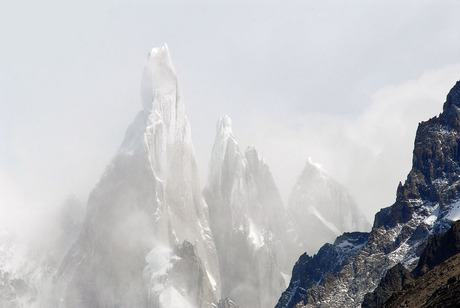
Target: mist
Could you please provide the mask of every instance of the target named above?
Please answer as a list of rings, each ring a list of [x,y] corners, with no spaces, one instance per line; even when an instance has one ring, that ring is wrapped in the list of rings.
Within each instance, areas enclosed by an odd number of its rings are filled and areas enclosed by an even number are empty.
[[[445,1],[439,6],[425,1],[414,7],[408,3],[382,2],[369,6],[359,2],[347,4],[329,0],[323,3],[305,2],[233,3],[214,5],[204,1],[192,4],[178,2],[128,3],[120,1],[112,3],[63,5],[52,2],[38,6],[31,2],[10,5],[2,14],[2,32],[5,42],[0,61],[1,141],[1,172],[5,191],[17,191],[26,204],[58,204],[71,193],[84,202],[121,142],[125,130],[139,109],[139,84],[145,55],[152,46],[167,42],[170,47],[180,79],[192,132],[202,185],[205,181],[216,121],[222,114],[229,114],[233,120],[235,134],[243,146],[254,144],[273,170],[284,200],[309,155],[349,188],[369,217],[380,208],[392,202],[396,186],[410,167],[410,152],[417,123],[439,112],[446,92],[455,79],[459,43],[451,39],[459,22],[450,16],[458,5],[456,1]],[[434,84],[425,83],[422,90],[433,99],[423,99],[423,108],[407,108],[417,100],[396,89],[440,70],[447,73]],[[393,96],[392,118],[376,105],[384,105],[382,93]],[[78,22],[77,16],[85,16],[85,23]],[[357,159],[356,152],[360,147],[364,150]],[[399,167],[387,168],[392,161]],[[370,117],[382,116],[373,122]],[[20,10],[26,4],[30,10]],[[376,183],[366,189],[366,183]]]
[[[8,3],[0,15],[0,32],[3,42],[0,54],[0,229],[6,230],[24,243],[54,247],[62,234],[76,239],[75,229],[66,234],[62,229],[62,211],[68,200],[78,200],[75,228],[79,228],[89,195],[99,181],[120,146],[127,128],[142,108],[139,89],[146,55],[152,47],[168,43],[178,76],[191,131],[201,189],[206,186],[217,120],[226,113],[233,119],[233,133],[242,151],[249,145],[255,146],[269,167],[285,206],[296,180],[309,156],[348,189],[370,222],[378,210],[394,203],[398,182],[404,180],[411,167],[413,143],[418,123],[439,114],[448,91],[460,77],[460,43],[457,38],[460,21],[457,17],[460,2],[444,1],[435,4],[429,1],[379,1],[371,5],[362,1],[345,2],[333,1],[274,1],[262,2],[224,1],[219,4],[208,1],[187,2],[183,1],[107,1],[64,4],[58,1],[39,3],[28,0]],[[55,262],[63,257],[65,249],[60,246]]]

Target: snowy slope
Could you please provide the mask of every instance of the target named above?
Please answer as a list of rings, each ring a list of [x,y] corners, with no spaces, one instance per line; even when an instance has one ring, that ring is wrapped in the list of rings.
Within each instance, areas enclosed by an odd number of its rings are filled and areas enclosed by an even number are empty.
[[[336,237],[344,232],[359,231],[366,231],[370,230],[370,225],[361,212],[352,197],[343,186],[324,171],[321,166],[316,164],[309,158],[290,195],[288,205],[288,212],[296,228],[299,232],[306,247],[308,253],[313,254],[326,242],[332,243]]]
[[[41,222],[34,226],[26,226],[34,230],[31,234],[22,230],[0,229],[0,307],[10,308],[15,307],[42,307],[42,298],[47,298],[52,290],[52,279],[57,270],[59,263],[77,236],[81,226],[84,210],[79,201],[74,197],[69,197],[61,206],[52,211],[48,211],[47,221],[43,225]],[[23,224],[22,228],[27,227]]]

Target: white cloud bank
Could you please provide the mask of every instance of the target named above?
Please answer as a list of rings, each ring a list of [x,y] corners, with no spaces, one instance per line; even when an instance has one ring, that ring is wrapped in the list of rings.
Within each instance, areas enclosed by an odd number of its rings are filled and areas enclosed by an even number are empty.
[[[256,111],[249,126],[245,130],[243,144],[255,144],[269,164],[282,194],[286,199],[308,156],[312,157],[314,161],[322,164],[325,169],[345,185],[355,197],[369,219],[373,222],[373,216],[380,208],[391,205],[394,201],[398,182],[404,180],[411,167],[413,146],[418,123],[437,115],[442,111],[442,106],[448,92],[460,77],[460,63],[436,70],[427,70],[419,78],[396,85],[389,85],[382,88],[372,96],[372,102],[365,111],[354,119],[345,116],[317,113],[290,115],[281,111],[268,114],[261,110]],[[237,137],[242,128],[233,127]]]

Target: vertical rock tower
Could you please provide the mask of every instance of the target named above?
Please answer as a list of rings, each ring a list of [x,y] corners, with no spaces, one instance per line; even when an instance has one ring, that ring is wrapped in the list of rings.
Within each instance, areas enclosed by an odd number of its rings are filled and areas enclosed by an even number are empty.
[[[143,107],[128,130],[122,144],[89,197],[86,216],[81,234],[70,250],[62,263],[58,276],[58,303],[63,307],[131,307],[135,306],[166,307],[177,305],[184,307],[208,307],[220,297],[220,282],[217,259],[212,235],[208,222],[208,212],[200,189],[191,137],[190,126],[184,112],[184,104],[167,46],[151,49],[143,75],[141,93]]]
[[[204,195],[209,206],[211,227],[214,237],[219,259],[222,282],[222,296],[231,298],[242,307],[270,307],[276,304],[277,296],[285,285],[283,271],[288,272],[293,263],[296,256],[292,251],[296,248],[294,238],[294,229],[288,229],[291,225],[269,169],[254,147],[249,147],[244,154],[240,152],[238,144],[234,138],[231,126],[231,119],[227,116],[223,116],[217,123],[215,141],[209,166],[209,172],[208,183],[204,190]]]

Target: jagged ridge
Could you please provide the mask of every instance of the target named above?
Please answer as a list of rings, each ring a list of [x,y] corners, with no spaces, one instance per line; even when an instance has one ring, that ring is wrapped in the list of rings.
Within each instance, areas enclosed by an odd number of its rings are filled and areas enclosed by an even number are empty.
[[[375,217],[373,228],[369,236],[368,242],[356,256],[350,258],[337,276],[327,281],[324,286],[313,285],[307,292],[307,299],[303,300],[305,307],[358,307],[362,301],[365,294],[375,288],[388,269],[400,262],[410,268],[414,267],[430,235],[445,231],[459,215],[459,204],[455,201],[459,199],[460,183],[459,161],[460,105],[460,82],[457,82],[448,95],[440,115],[420,124],[417,130],[414,151],[413,166],[404,184],[398,186],[396,202],[390,207],[381,210]]]
[[[371,293],[366,294],[362,307],[365,308],[395,306],[395,303],[401,302],[407,297],[406,293],[413,294],[416,289],[418,293],[431,294],[437,293],[436,289],[437,288],[442,288],[451,277],[455,277],[458,273],[445,273],[440,281],[433,281],[431,277],[438,275],[432,273],[430,277],[423,277],[423,276],[442,264],[450,258],[460,253],[460,221],[456,221],[449,230],[442,234],[436,234],[429,240],[427,245],[423,251],[416,267],[410,272],[403,266],[399,263],[388,271],[385,276],[380,282],[378,287]],[[427,288],[425,281],[431,281],[430,290],[423,290]],[[422,305],[424,301],[418,298],[415,302],[418,305]],[[431,307],[435,303],[431,302],[427,307]],[[452,290],[450,290],[450,296],[452,297]],[[451,303],[457,303],[453,299]],[[434,285],[438,286],[435,289]],[[451,260],[457,263],[457,261]]]

